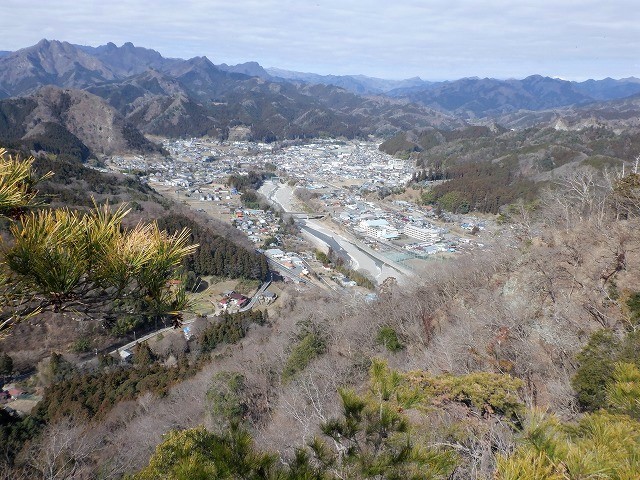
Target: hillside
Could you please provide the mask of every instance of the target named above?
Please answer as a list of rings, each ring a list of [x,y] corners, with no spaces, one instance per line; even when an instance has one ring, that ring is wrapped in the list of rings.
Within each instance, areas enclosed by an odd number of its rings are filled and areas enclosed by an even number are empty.
[[[558,109],[535,112],[517,112],[496,117],[496,121],[509,128],[525,128],[540,124],[546,124],[563,130],[576,130],[593,126],[605,126],[617,132],[624,132],[628,127],[637,128],[639,124],[638,119],[640,115],[640,95],[634,94],[624,98],[598,102],[580,107],[567,107]]]
[[[433,130],[412,131],[397,135],[384,142],[379,148],[387,153],[414,158],[421,171],[414,176],[415,185],[424,187],[423,201],[437,205],[448,211],[463,212],[475,210],[497,214],[506,206],[518,200],[535,202],[544,186],[583,171],[600,177],[634,159],[640,149],[636,129],[627,129],[619,133],[600,124],[560,128],[557,121],[553,127],[539,126],[517,131],[508,130],[496,125],[489,127],[480,126],[451,131]]]
[[[140,132],[100,98],[84,91],[51,87],[45,87],[26,98],[0,100],[0,139],[5,145],[24,146],[36,151],[43,150],[57,154],[66,154],[85,160],[91,155],[109,154],[133,151],[140,152],[160,152],[160,147],[148,141]]]
[[[42,430],[35,459],[18,460],[16,467],[34,473],[52,463],[44,454],[55,447],[56,435],[69,435],[64,455],[76,459],[75,474],[90,477],[104,467],[115,477],[141,470],[140,479],[152,468],[160,478],[176,464],[186,469],[195,456],[201,466],[208,464],[212,449],[172,447],[165,433],[170,429],[189,429],[205,423],[216,437],[200,436],[205,445],[231,445],[229,425],[239,423],[252,437],[241,436],[243,449],[235,453],[232,469],[251,461],[260,452],[271,452],[282,469],[307,464],[294,453],[305,448],[312,468],[321,468],[318,452],[306,446],[316,437],[326,444],[325,456],[333,455],[332,434],[341,446],[355,435],[344,426],[354,409],[364,413],[350,419],[359,426],[358,437],[372,451],[376,432],[385,431],[390,437],[379,444],[378,468],[388,465],[385,454],[393,451],[394,440],[404,440],[430,459],[416,467],[416,456],[394,462],[393,469],[439,472],[433,478],[506,478],[509,462],[517,462],[536,425],[567,425],[599,420],[600,435],[614,435],[615,428],[636,428],[637,415],[592,394],[616,386],[615,361],[638,363],[637,337],[632,331],[638,320],[638,271],[637,208],[625,218],[617,216],[615,207],[622,199],[609,189],[590,184],[587,196],[578,197],[563,189],[557,194],[567,202],[557,207],[551,202],[528,218],[514,213],[493,249],[435,265],[430,275],[418,284],[402,289],[390,283],[373,303],[293,289],[283,291],[282,305],[267,318],[223,315],[217,324],[194,324],[195,337],[187,343],[181,335],[140,346],[136,363],[128,368],[106,364],[86,373],[56,357],[43,405],[28,418]],[[609,447],[610,440],[600,441],[585,429],[582,438],[571,437],[587,451]],[[171,464],[148,460],[162,441],[162,451],[175,452]],[[395,423],[382,431],[370,412],[385,412]],[[626,435],[623,456],[637,444],[634,436]],[[549,438],[561,447],[571,441],[558,433]],[[361,462],[331,464],[346,469],[358,469]],[[29,424],[9,424],[25,435]],[[534,408],[548,411],[546,419],[537,418]],[[334,467],[330,467],[323,478],[336,478]],[[593,411],[603,404],[610,413]],[[583,466],[596,471],[600,462]],[[535,467],[524,459],[522,469]],[[348,478],[367,478],[352,472]]]
[[[156,221],[162,229],[171,233],[178,232],[185,228],[189,228],[191,243],[199,245],[195,255],[184,262],[184,274],[190,271],[198,277],[214,275],[221,279],[228,278],[263,279],[268,275],[268,269],[264,257],[255,252],[251,243],[233,227],[213,220],[182,205],[171,202],[133,176],[104,172],[85,166],[76,159],[42,155],[35,159],[33,166],[37,175],[53,172],[52,176],[38,184],[38,196],[44,208],[61,208],[83,211],[87,211],[96,205],[111,205],[114,210],[125,203],[130,210],[123,223],[124,228],[131,229],[141,222]],[[35,368],[38,361],[49,354],[51,348],[63,351],[73,350],[73,344],[81,337],[90,340],[95,349],[103,349],[133,335],[133,328],[142,331],[149,328],[148,319],[136,318],[126,328],[120,325],[108,308],[101,307],[88,313],[78,306],[71,314],[83,321],[82,328],[67,321],[67,313],[62,314],[46,311],[16,326],[9,338],[0,337],[0,349],[4,352],[10,352],[16,361],[16,368],[26,372]],[[11,242],[7,237],[7,224],[2,222],[2,232],[6,247],[10,248]],[[43,335],[48,335],[47,346],[42,343]],[[19,342],[13,343],[14,338],[20,338]]]

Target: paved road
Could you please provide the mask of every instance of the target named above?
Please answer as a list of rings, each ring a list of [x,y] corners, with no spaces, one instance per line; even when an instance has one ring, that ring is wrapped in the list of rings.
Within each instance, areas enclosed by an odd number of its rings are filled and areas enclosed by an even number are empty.
[[[155,331],[117,348],[108,353],[111,354],[119,354],[120,351],[129,350],[137,344],[148,340],[162,333],[174,330],[174,326],[169,326]],[[256,293],[251,299],[249,303],[238,311],[246,311],[252,308],[260,296],[269,286],[272,280],[271,277],[266,281],[264,282]],[[181,327],[187,326],[195,321],[197,317],[194,317],[181,322]]]
[[[119,352],[125,350],[129,350],[137,344],[148,340],[154,337],[158,334],[174,330],[174,326],[170,326],[159,330],[157,330],[124,345],[123,345],[108,353],[113,354],[119,354]],[[195,317],[188,320],[182,322],[182,326],[188,325],[194,322],[196,319]]]
[[[239,312],[243,312],[251,309],[270,285],[272,281],[271,273],[269,279],[262,284],[260,288],[245,307],[239,309]]]

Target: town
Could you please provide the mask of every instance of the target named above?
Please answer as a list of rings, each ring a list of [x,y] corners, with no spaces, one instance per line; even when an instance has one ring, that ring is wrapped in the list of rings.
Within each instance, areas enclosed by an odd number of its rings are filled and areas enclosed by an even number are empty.
[[[332,252],[342,256],[352,271],[359,271],[379,285],[391,276],[401,282],[428,269],[431,260],[486,246],[494,227],[489,220],[437,212],[430,206],[419,205],[418,200],[406,186],[415,170],[412,160],[399,159],[379,151],[377,141],[319,139],[305,143],[273,144],[246,142],[223,142],[192,138],[162,140],[169,157],[115,156],[107,162],[109,168],[137,175],[160,193],[235,226],[269,258],[271,266],[281,272],[286,280],[304,284],[324,273],[328,267],[317,261],[312,251]],[[231,175],[245,176],[250,172],[269,172],[270,176],[258,190],[276,209],[249,208],[241,202],[241,193],[227,182]],[[295,221],[300,230],[299,242],[284,242],[282,213]],[[331,287],[343,289],[357,284],[346,275],[333,272],[328,276],[335,282]],[[292,251],[283,251],[284,245]]]

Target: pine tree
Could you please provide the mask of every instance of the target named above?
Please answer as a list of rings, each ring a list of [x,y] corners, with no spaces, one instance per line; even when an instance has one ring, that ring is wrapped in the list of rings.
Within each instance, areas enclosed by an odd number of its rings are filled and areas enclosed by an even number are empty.
[[[19,160],[0,149],[0,215],[11,218],[10,232],[13,238],[0,263],[0,294],[3,298],[3,310],[0,314],[0,333],[21,319],[48,309],[58,312],[71,307],[82,308],[88,313],[112,311],[123,298],[126,312],[134,307],[141,309],[140,313],[158,316],[184,308],[187,299],[181,289],[168,287],[168,281],[176,277],[182,260],[193,252],[198,245],[188,245],[189,231],[185,229],[173,235],[161,231],[155,223],[138,225],[129,231],[122,228],[122,221],[129,211],[125,206],[113,210],[107,205],[100,207],[96,205],[87,213],[62,209],[26,212],[39,205],[34,187],[39,179],[34,176],[31,169],[33,159]]]
[[[0,375],[4,375],[7,376],[12,374],[14,366],[13,365],[13,360],[8,354],[3,352],[0,356]]]

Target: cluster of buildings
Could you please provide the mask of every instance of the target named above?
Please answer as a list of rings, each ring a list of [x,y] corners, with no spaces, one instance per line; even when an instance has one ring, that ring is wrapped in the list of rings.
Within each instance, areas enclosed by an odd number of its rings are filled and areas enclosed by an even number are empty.
[[[448,230],[436,226],[430,221],[434,217],[432,210],[423,210],[410,202],[400,201],[395,201],[395,208],[381,206],[369,201],[365,201],[358,195],[346,196],[333,192],[320,197],[321,201],[325,201],[328,208],[333,209],[333,219],[344,226],[366,237],[379,240],[396,240],[402,237],[407,237],[416,241],[436,243],[444,238]]]
[[[327,211],[331,211],[333,220],[358,236],[363,237],[366,242],[382,252],[389,251],[396,253],[400,249],[409,253],[416,257],[424,257],[444,252],[452,253],[478,243],[451,233],[448,225],[458,223],[460,228],[472,233],[476,226],[478,231],[485,230],[485,224],[477,219],[463,218],[456,223],[452,218],[445,226],[437,220],[432,208],[417,205],[408,201],[380,202],[365,201],[359,194],[346,192],[342,190],[332,190],[318,197]]]
[[[241,230],[253,243],[257,244],[262,243],[269,238],[278,238],[280,230],[279,219],[273,212],[256,209],[236,209],[233,214],[233,223],[237,229]]]
[[[309,274],[309,270],[308,266],[298,253],[292,252],[284,252],[283,250],[276,248],[272,248],[263,251],[264,255],[269,259],[272,266],[281,267],[280,270],[287,274],[288,278],[293,279],[297,279],[305,277]]]
[[[209,141],[193,139],[167,139],[163,141],[163,147],[169,152],[170,156],[166,157],[156,154],[148,156],[139,155],[115,156],[108,158],[107,165],[111,168],[126,173],[135,173],[140,175],[141,180],[162,185],[186,188],[197,187],[215,182],[222,183],[232,174],[247,168],[262,169],[264,162],[259,160],[260,153],[270,151],[272,147],[266,144],[246,142],[225,142]]]
[[[137,173],[143,181],[177,188],[195,200],[228,207],[222,213],[228,212],[235,226],[246,234],[254,244],[259,245],[269,238],[279,238],[279,220],[272,212],[234,207],[229,201],[237,192],[213,187],[225,182],[230,174],[241,174],[251,171],[276,170],[280,175],[315,193],[315,200],[321,202],[323,212],[329,213],[334,221],[372,245],[390,243],[421,256],[447,251],[452,252],[461,243],[450,234],[448,229],[436,226],[435,215],[429,207],[420,207],[407,201],[384,202],[365,200],[365,194],[405,186],[415,170],[411,162],[398,159],[379,151],[377,143],[354,140],[319,139],[304,144],[277,145],[247,142],[220,142],[201,139],[172,139],[163,141],[164,148],[170,153],[170,157],[112,157],[108,166],[123,171]],[[484,225],[463,219],[460,227],[464,230],[482,230]],[[295,261],[286,260],[297,268]]]
[[[401,235],[423,242],[430,242],[435,243],[442,239],[447,231],[444,229],[438,228],[429,223],[404,220],[404,225],[399,228],[391,224],[384,218],[369,219],[361,220],[354,230],[359,231],[372,238],[386,240],[394,240],[400,238]]]
[[[138,174],[142,180],[151,183],[181,188],[194,188],[216,182],[221,184],[231,174],[245,172],[250,170],[263,171],[269,166],[298,181],[300,185],[312,188],[319,182],[353,182],[363,191],[373,191],[405,186],[414,171],[412,162],[398,159],[378,150],[377,143],[356,140],[342,141],[331,139],[318,139],[311,143],[282,146],[248,142],[219,142],[194,139],[166,139],[162,145],[169,153],[170,157],[163,157],[157,154],[151,156],[135,155],[111,157],[107,162],[110,168],[125,172]]]
[[[29,414],[36,404],[41,400],[42,396],[37,394],[30,393],[12,383],[3,385],[0,391],[0,407],[11,413],[14,412],[20,415]]]
[[[218,305],[223,311],[232,310],[237,310],[247,306],[251,299],[242,294],[238,293],[234,291],[225,292],[222,298],[218,303]]]
[[[349,141],[325,140],[320,139],[304,145],[295,145],[270,152],[264,152],[259,155],[261,159],[274,165],[288,177],[297,180],[299,185],[314,189],[319,182],[331,185],[336,182],[352,182],[369,191],[381,188],[403,187],[411,177],[414,170],[412,162],[398,159],[378,150],[378,143],[353,140]]]

